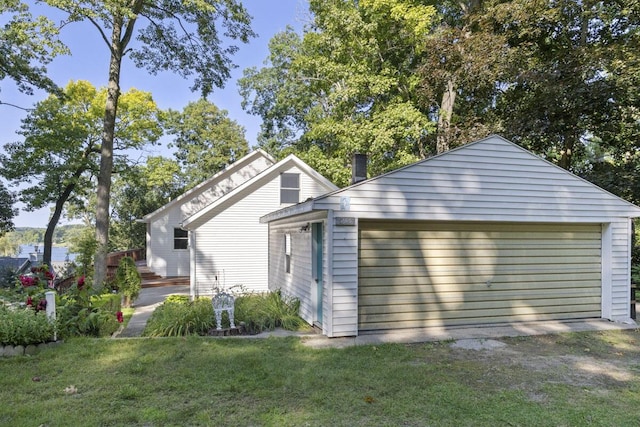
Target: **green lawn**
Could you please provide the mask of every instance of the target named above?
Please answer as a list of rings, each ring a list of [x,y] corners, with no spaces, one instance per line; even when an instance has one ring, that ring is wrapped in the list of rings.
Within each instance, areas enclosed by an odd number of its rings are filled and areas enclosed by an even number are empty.
[[[297,338],[242,339],[184,338],[126,339],[75,339],[31,357],[0,358],[0,426],[391,426],[640,426],[640,333],[636,330],[505,339],[505,349],[486,351],[451,349],[448,342],[411,345],[387,345],[318,350],[304,347]]]

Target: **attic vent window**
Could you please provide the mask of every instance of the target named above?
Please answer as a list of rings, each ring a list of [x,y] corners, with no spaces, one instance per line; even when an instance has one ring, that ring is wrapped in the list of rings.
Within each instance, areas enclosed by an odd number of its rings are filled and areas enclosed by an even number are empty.
[[[280,198],[280,203],[283,204],[298,203],[300,195],[300,174],[294,173],[281,173]]]
[[[174,228],[174,250],[184,250],[188,249],[188,231],[178,228]]]

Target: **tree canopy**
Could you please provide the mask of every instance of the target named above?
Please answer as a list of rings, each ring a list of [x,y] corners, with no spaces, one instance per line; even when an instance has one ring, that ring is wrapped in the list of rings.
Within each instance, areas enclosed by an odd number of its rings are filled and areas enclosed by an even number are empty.
[[[228,112],[220,109],[204,98],[190,103],[181,112],[170,110],[167,115],[168,117],[166,125],[169,134],[174,136],[169,146],[176,148],[175,157],[183,168],[183,172],[188,181],[186,186],[193,186],[209,178],[229,164],[245,155],[248,151],[249,147],[244,135],[244,128],[228,117]]]
[[[355,152],[368,153],[371,174],[376,174],[497,132],[560,166],[585,175],[591,171],[610,169],[609,165],[636,165],[640,119],[638,112],[640,2],[634,1],[584,1],[476,0],[424,2],[415,0],[310,1],[311,21],[300,36],[289,29],[275,36],[270,42],[270,54],[263,68],[246,70],[240,83],[244,109],[263,118],[260,145],[277,156],[293,151],[342,186],[348,181],[348,154]],[[607,154],[607,163],[592,157],[595,152]]]
[[[292,150],[320,172],[339,184],[347,184],[350,174],[349,167],[351,155],[355,152],[367,153],[370,158],[370,170],[373,175],[412,162],[425,155],[424,138],[433,126],[428,110],[421,107],[416,96],[416,88],[419,82],[415,74],[422,52],[422,42],[430,27],[436,10],[417,1],[389,0],[365,0],[358,2],[338,0],[325,1],[311,0],[309,4],[314,20],[306,26],[304,36],[299,37],[290,29],[274,37],[270,44],[271,55],[265,69],[248,69],[240,83],[245,106],[251,113],[261,115],[264,121],[260,138],[262,146],[272,151]]]
[[[107,89],[96,89],[87,81],[72,81],[65,88],[62,96],[52,95],[37,104],[24,120],[19,134],[23,136],[23,140],[5,145],[5,154],[0,155],[0,174],[15,185],[27,185],[20,193],[19,200],[25,204],[27,210],[35,210],[51,204],[55,205],[45,235],[44,262],[49,265],[53,233],[67,203],[79,204],[84,207],[89,194],[95,190],[95,179],[98,169],[102,124],[103,107],[107,94]],[[158,110],[149,93],[132,90],[121,95],[120,113],[116,122],[115,141],[119,149],[139,148],[158,139],[162,133],[158,120]],[[128,164],[124,156],[117,162],[123,166]]]
[[[114,154],[115,125],[117,120],[122,62],[128,55],[136,66],[147,69],[151,75],[160,71],[171,71],[194,80],[192,90],[199,90],[204,97],[212,92],[215,87],[221,87],[229,77],[232,66],[231,56],[238,50],[237,46],[228,43],[229,40],[248,41],[254,34],[250,27],[250,17],[238,0],[207,0],[184,2],[169,1],[161,2],[145,2],[141,0],[109,0],[100,2],[69,0],[44,0],[47,4],[67,13],[69,22],[83,21],[89,23],[103,38],[105,55],[109,55],[107,94],[104,110],[102,139],[100,146],[100,166],[96,196],[96,236],[97,246],[94,281],[97,287],[102,286],[106,277],[106,266],[109,237],[111,189]]]
[[[33,17],[29,10],[28,5],[18,0],[0,0],[0,15],[4,24],[0,31],[0,81],[11,78],[20,91],[31,95],[34,89],[42,89],[52,93],[58,89],[56,84],[48,77],[46,66],[56,55],[69,52],[58,38],[59,30],[52,21],[43,16]],[[0,105],[3,100],[0,96]]]

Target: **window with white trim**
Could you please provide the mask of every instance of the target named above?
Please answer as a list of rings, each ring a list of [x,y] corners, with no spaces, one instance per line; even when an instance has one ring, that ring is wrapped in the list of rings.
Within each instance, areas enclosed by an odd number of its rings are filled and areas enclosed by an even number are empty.
[[[188,231],[180,228],[174,228],[174,250],[184,250],[188,249]]]
[[[283,204],[298,203],[300,200],[300,174],[296,173],[283,173],[279,176],[281,177],[280,184],[280,203]]]

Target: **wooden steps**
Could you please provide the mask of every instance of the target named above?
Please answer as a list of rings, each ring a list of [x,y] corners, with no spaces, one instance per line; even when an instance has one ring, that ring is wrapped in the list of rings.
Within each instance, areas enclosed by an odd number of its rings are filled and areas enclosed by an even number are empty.
[[[189,286],[190,282],[190,278],[188,276],[166,277],[162,277],[149,269],[149,268],[144,261],[138,261],[136,263],[138,271],[142,278],[142,288],[172,286]]]

